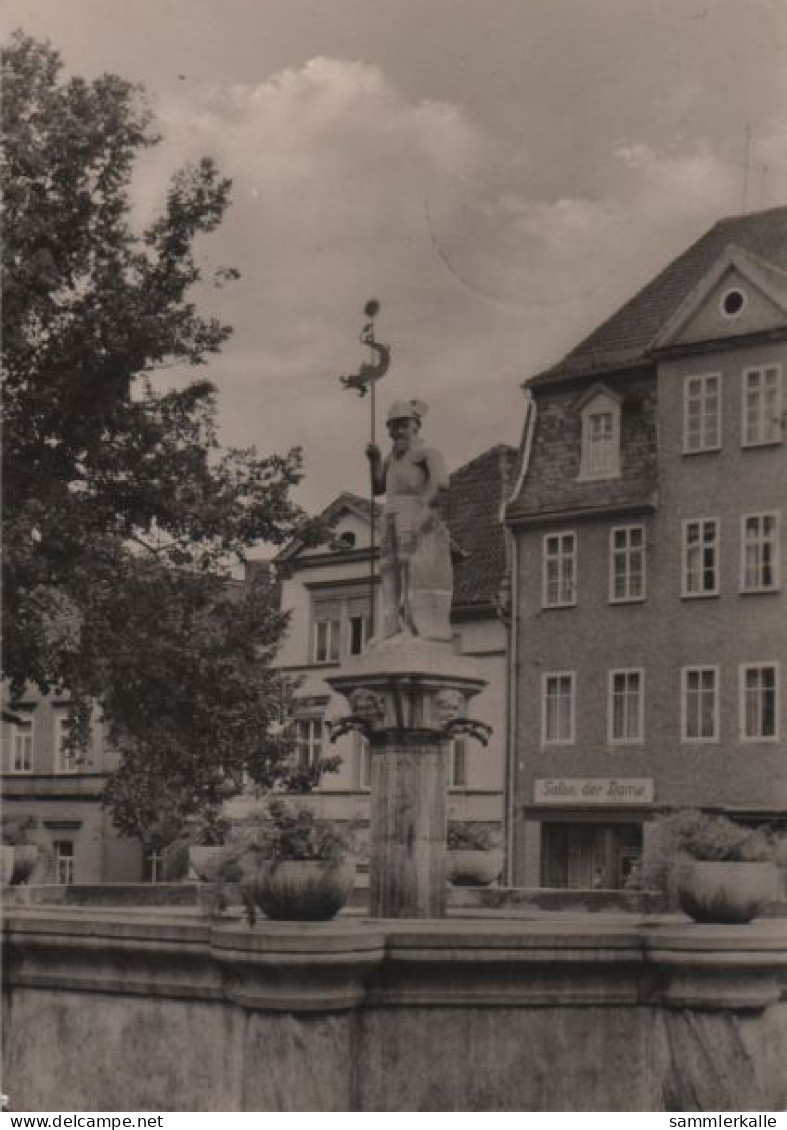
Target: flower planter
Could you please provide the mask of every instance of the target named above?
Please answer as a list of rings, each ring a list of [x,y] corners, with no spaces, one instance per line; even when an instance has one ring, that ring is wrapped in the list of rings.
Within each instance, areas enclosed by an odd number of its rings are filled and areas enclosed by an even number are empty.
[[[447,872],[449,881],[455,886],[488,886],[500,877],[504,864],[504,853],[501,849],[481,850],[467,850],[448,850],[447,855]]]
[[[11,882],[14,870],[15,848],[9,845],[0,845],[0,886],[8,886]]]
[[[751,921],[769,902],[778,897],[778,873],[775,865],[771,862],[693,861],[680,868],[677,877],[677,893],[680,908],[697,922],[712,923],[745,923]]]
[[[222,849],[219,845],[193,845],[188,848],[188,855],[191,868],[200,880],[207,882],[215,882],[218,877],[218,866]]]
[[[24,844],[14,846],[14,861],[11,882],[14,886],[25,882],[30,878],[38,859],[39,850],[37,845]]]
[[[318,921],[332,919],[346,902],[354,884],[356,867],[355,862],[282,860],[265,865],[254,879],[244,886],[256,905],[271,919],[295,921]]]

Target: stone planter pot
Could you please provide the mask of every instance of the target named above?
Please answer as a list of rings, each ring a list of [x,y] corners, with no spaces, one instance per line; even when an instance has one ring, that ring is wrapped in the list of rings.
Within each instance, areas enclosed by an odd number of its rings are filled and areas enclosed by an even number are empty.
[[[680,868],[677,878],[677,893],[680,908],[696,922],[713,923],[745,923],[751,921],[771,901],[778,897],[778,873],[775,865],[769,862],[693,861]]]
[[[38,859],[39,850],[37,845],[22,844],[14,847],[14,861],[11,882],[14,886],[25,882],[30,878]]]
[[[295,921],[321,921],[333,918],[346,902],[354,885],[356,866],[355,861],[299,861],[284,860],[266,865],[252,881],[243,885],[256,905],[271,919]]]
[[[215,882],[218,877],[217,873],[219,860],[222,849],[220,845],[194,845],[189,847],[188,854],[190,866],[199,879],[206,882]]]
[[[11,883],[14,870],[15,848],[9,845],[0,845],[0,886],[6,886]]]
[[[447,873],[449,881],[455,886],[487,886],[498,879],[503,869],[505,858],[502,849],[490,850],[456,850],[447,852]]]

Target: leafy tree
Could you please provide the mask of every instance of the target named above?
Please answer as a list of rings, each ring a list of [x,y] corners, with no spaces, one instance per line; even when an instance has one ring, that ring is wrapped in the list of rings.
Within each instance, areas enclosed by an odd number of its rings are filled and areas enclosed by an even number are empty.
[[[215,388],[205,379],[161,392],[155,372],[172,365],[199,366],[220,349],[231,329],[201,312],[194,298],[209,280],[219,286],[237,274],[223,269],[205,280],[194,247],[222,221],[231,189],[209,157],[174,174],[160,215],[143,231],[131,226],[132,178],[136,157],[159,141],[141,89],[116,76],[65,78],[57,51],[17,31],[3,53],[2,185],[5,201],[3,357],[5,412],[3,535],[5,650],[2,670],[16,696],[29,684],[70,697],[70,740],[75,750],[86,747],[92,702],[99,702],[122,761],[106,797],[122,830],[148,836],[175,829],[189,812],[218,802],[223,772],[244,769],[266,784],[283,771],[287,743],[268,734],[280,710],[280,688],[270,664],[285,625],[269,580],[246,588],[228,580],[234,567],[255,542],[281,544],[304,518],[289,496],[302,474],[301,451],[261,457],[253,450],[223,450],[217,441]]]

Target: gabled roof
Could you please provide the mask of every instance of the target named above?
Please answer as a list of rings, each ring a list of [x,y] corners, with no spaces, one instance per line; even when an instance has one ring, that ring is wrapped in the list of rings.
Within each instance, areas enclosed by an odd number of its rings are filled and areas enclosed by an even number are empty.
[[[321,523],[329,525],[340,517],[344,513],[349,512],[354,514],[366,522],[370,522],[371,510],[371,501],[351,492],[341,492],[320,514],[316,520]],[[279,564],[290,560],[298,555],[304,547],[304,541],[296,536],[277,554],[274,560]],[[382,508],[375,503],[375,514],[379,516],[382,512]]]
[[[700,309],[725,276],[734,272],[773,304],[787,319],[787,272],[732,244],[730,244],[691,291],[687,295],[650,344],[652,350],[663,348],[672,343]]]
[[[452,540],[460,548],[460,556],[454,560],[454,609],[477,607],[493,604],[497,600],[506,572],[506,547],[504,527],[501,521],[501,506],[509,491],[517,453],[516,449],[507,445],[496,445],[458,469],[451,475],[446,517]]]
[[[532,378],[527,384],[536,386],[612,370],[649,363],[648,347],[684,301],[731,244],[777,269],[787,270],[787,206],[753,214],[722,219],[572,350],[556,365]]]

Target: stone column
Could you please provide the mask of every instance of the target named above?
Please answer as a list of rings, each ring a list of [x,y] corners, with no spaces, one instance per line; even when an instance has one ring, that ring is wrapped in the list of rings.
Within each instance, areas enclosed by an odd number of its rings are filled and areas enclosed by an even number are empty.
[[[371,753],[371,840],[370,873],[371,916],[378,918],[435,918],[445,916],[448,753],[452,731],[470,732],[485,740],[489,728],[465,719],[467,701],[485,685],[473,661],[455,654],[449,645],[409,641],[382,645],[349,662],[326,681],[349,700],[352,713],[338,723],[339,731],[356,727],[369,738]]]

